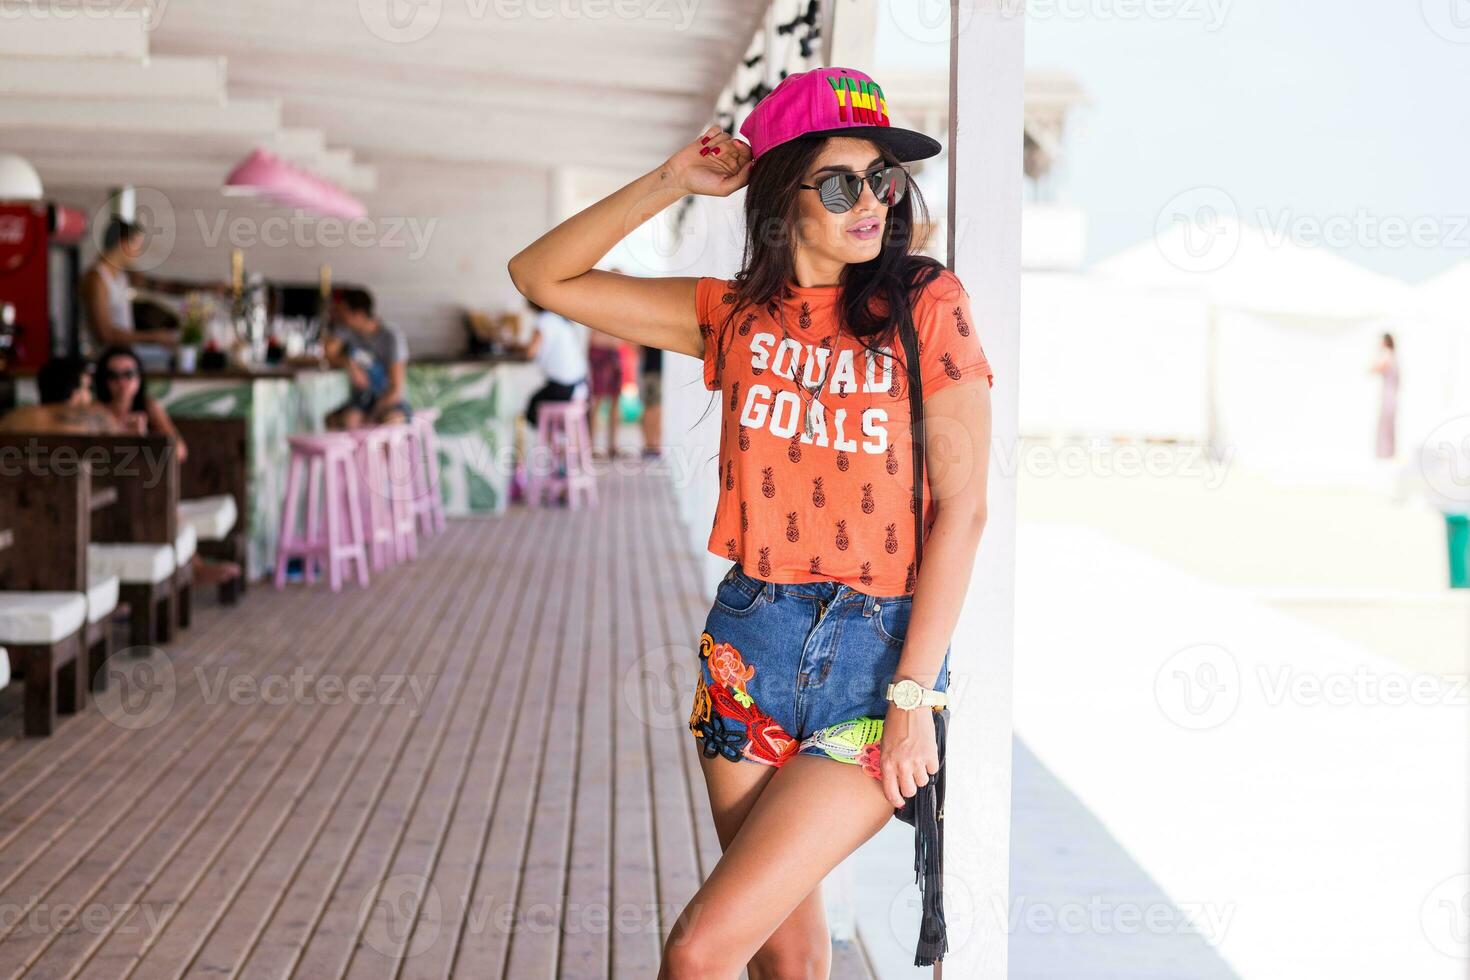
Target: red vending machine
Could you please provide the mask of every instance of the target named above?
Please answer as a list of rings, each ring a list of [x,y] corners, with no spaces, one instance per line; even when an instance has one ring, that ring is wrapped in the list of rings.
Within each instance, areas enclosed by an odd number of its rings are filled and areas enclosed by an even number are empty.
[[[82,212],[53,203],[0,204],[0,369],[23,368],[32,370],[44,363],[54,352],[61,354],[76,353],[80,339],[77,288],[80,274],[78,246],[86,230],[86,217]]]

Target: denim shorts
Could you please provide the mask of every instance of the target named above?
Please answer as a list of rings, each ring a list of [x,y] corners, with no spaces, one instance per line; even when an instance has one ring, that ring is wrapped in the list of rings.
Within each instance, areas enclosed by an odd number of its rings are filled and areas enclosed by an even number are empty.
[[[688,725],[705,756],[750,761],[779,767],[795,754],[818,755],[862,766],[869,775],[880,779],[879,756],[883,724],[889,704],[885,696],[898,664],[910,617],[912,595],[876,597],[831,580],[792,584],[768,582],[749,575],[735,563],[720,582],[700,640],[698,677]],[[935,689],[948,690],[950,649],[946,648]]]

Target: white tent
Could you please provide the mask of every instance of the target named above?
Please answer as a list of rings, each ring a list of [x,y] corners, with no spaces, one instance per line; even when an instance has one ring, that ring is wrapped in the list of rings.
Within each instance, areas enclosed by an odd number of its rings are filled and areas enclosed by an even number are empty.
[[[1213,306],[1280,316],[1333,320],[1369,320],[1397,316],[1416,305],[1412,288],[1400,280],[1369,271],[1326,248],[1303,245],[1233,219],[1222,219],[1207,226],[1176,222],[1155,237],[1094,265],[1091,270],[1098,278],[1175,289],[1200,289]]]
[[[1444,343],[1437,331],[1424,331],[1415,291],[1402,281],[1364,269],[1325,248],[1305,246],[1233,220],[1221,219],[1207,227],[1176,222],[1151,240],[1097,264],[1090,273],[1101,281],[1177,293],[1195,293],[1208,308],[1207,369],[1185,364],[1178,369],[1205,380],[1210,442],[1219,450],[1282,471],[1340,476],[1372,472],[1380,381],[1368,371],[1383,332],[1394,332],[1403,354],[1406,340],[1416,365]],[[1405,394],[1401,415],[1432,416],[1445,405],[1439,381]],[[1402,459],[1406,433],[1400,425],[1400,454]]]

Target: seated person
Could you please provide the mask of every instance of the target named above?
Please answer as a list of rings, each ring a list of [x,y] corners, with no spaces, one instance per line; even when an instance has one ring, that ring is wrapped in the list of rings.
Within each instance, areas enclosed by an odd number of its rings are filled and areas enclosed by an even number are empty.
[[[110,416],[94,403],[92,382],[88,363],[80,358],[53,358],[41,367],[37,375],[40,404],[18,406],[0,418],[0,431],[69,434],[91,434],[117,431]]]
[[[333,306],[333,329],[326,337],[326,352],[329,362],[348,371],[351,392],[348,401],[327,416],[327,426],[333,429],[349,429],[367,425],[406,421],[412,413],[406,400],[406,373],[408,349],[401,331],[375,317],[373,297],[366,290],[350,288],[339,292]]]
[[[130,346],[116,345],[104,350],[97,360],[96,403],[109,415],[119,431],[133,431],[142,434],[150,431],[172,437],[175,442],[177,456],[181,466],[187,458],[187,445],[179,435],[162,405],[146,393],[145,371],[139,356]]]
[[[131,406],[137,404],[144,381],[138,357],[128,347],[113,348],[101,363],[110,367],[111,378],[105,375],[100,385],[107,393],[101,405],[92,399],[93,386],[86,362],[75,358],[53,359],[43,366],[37,377],[42,405],[18,407],[0,420],[0,431],[64,434],[83,434],[154,433],[172,435],[177,441],[177,434],[162,407],[155,402],[152,411],[114,411],[107,406]],[[229,561],[205,562],[197,553],[192,560],[195,583],[220,584],[236,579],[242,573],[239,565]],[[156,427],[150,423],[156,414],[162,424]],[[183,448],[179,441],[180,461]]]
[[[557,314],[530,302],[536,315],[533,335],[524,352],[534,359],[548,379],[530,398],[524,416],[532,426],[537,426],[539,405],[545,401],[563,402],[587,396],[588,362],[586,352],[586,330]]]

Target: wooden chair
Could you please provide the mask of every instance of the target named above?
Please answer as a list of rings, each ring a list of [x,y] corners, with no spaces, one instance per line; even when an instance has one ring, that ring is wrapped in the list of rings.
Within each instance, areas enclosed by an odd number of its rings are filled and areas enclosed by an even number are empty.
[[[189,448],[188,458],[180,467],[180,520],[194,527],[198,540],[198,551],[203,557],[234,562],[242,568],[241,576],[218,587],[219,600],[226,604],[234,604],[247,589],[249,524],[248,434],[246,419],[241,418],[177,418],[172,421]]]
[[[129,645],[140,647],[172,642],[176,625],[189,621],[187,606],[180,611],[175,599],[190,600],[188,570],[181,575],[178,558],[189,546],[188,533],[181,540],[178,525],[179,472],[172,439],[159,435],[72,435],[15,433],[0,437],[0,452],[27,454],[30,458],[85,459],[92,463],[92,492],[105,491],[117,497],[111,505],[93,512],[87,564],[92,571],[120,578],[120,598],[131,607]]]
[[[25,680],[24,728],[27,735],[48,735],[54,730],[58,714],[74,713],[85,707],[90,686],[106,684],[105,664],[112,651],[113,616],[119,599],[119,579],[88,570],[88,546],[92,513],[91,468],[85,461],[33,468],[24,467],[0,480],[0,525],[11,530],[12,547],[0,552],[0,640],[8,648],[11,671]]]

